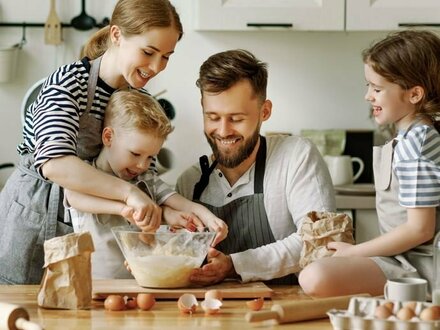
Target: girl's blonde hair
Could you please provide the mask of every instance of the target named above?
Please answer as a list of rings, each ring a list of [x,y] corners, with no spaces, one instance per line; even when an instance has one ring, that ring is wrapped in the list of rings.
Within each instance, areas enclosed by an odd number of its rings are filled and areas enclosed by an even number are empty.
[[[141,34],[153,28],[174,27],[179,34],[179,41],[183,34],[183,28],[178,14],[174,6],[167,0],[119,0],[115,6],[109,25],[96,32],[87,42],[82,51],[82,55],[86,56],[91,60],[98,58],[107,50],[110,45],[110,26],[115,25],[120,28],[122,35],[126,37]]]
[[[136,90],[121,90],[112,94],[110,98],[105,112],[104,127],[117,127],[130,130],[142,130],[161,138],[166,138],[173,129],[170,122],[160,104],[152,97]]]
[[[416,86],[421,86],[424,90],[424,97],[418,104],[418,112],[430,116],[437,129],[439,125],[437,121],[437,117],[440,110],[440,38],[432,32],[424,30],[406,30],[404,31],[396,32],[389,35],[384,39],[376,43],[371,47],[363,51],[363,61],[372,67],[374,71],[389,81],[398,85],[402,88],[406,90]]]

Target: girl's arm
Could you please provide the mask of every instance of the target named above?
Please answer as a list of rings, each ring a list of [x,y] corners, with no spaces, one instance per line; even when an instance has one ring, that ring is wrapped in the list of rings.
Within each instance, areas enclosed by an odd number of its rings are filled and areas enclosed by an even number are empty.
[[[142,224],[144,230],[156,230],[160,225],[162,209],[150,199],[147,195],[134,185],[121,179],[96,169],[79,158],[75,156],[70,155],[49,160],[43,165],[42,170],[44,176],[66,189],[93,196],[109,200],[118,201],[133,209],[133,218],[138,225]]]
[[[408,217],[407,222],[395,228],[389,232],[366,242],[356,245],[349,245],[342,243],[334,242],[328,243],[328,248],[336,250],[334,256],[363,256],[367,257],[374,256],[393,256],[405,252],[426,242],[433,238],[435,233],[436,215],[436,207],[428,207],[426,208],[407,208],[407,215]]]
[[[193,213],[196,217],[202,221],[204,225],[208,227],[217,233],[216,237],[214,241],[213,246],[214,246],[225,238],[227,234],[228,230],[226,223],[222,220],[217,217],[210,211],[202,205],[191,201],[176,193],[169,197],[163,204],[172,208],[179,211],[183,211],[189,213]]]

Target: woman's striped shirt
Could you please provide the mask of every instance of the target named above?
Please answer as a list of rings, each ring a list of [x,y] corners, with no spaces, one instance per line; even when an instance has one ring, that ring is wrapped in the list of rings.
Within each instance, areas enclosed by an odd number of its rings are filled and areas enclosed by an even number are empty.
[[[393,166],[399,182],[399,200],[401,206],[408,207],[434,207],[439,205],[440,201],[440,135],[434,127],[426,125],[417,125],[404,132],[399,132],[397,139],[398,142],[395,148]]]

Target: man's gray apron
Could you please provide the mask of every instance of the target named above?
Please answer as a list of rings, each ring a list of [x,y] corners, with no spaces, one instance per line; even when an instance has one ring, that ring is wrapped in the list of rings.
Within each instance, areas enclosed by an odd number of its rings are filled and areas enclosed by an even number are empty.
[[[69,233],[73,231],[68,219],[64,214],[62,189],[56,184],[39,176],[35,168],[33,155],[29,154],[21,157],[20,163],[15,171],[11,175],[1,193],[0,202],[0,284],[35,284],[40,283],[43,274],[44,252],[43,245],[46,240]],[[102,121],[93,116],[90,112],[96,88],[101,58],[92,61],[88,86],[88,96],[86,112],[80,117],[77,144],[77,154],[82,159],[92,159],[99,153],[101,142]]]
[[[207,156],[200,157],[200,164],[202,172],[200,180],[194,187],[193,200],[204,205],[213,212],[216,216],[225,221],[228,226],[228,236],[215,247],[226,255],[256,248],[276,241],[269,224],[264,204],[263,186],[266,160],[266,141],[264,137],[260,135],[260,146],[257,155],[256,160],[254,182],[254,194],[239,198],[223,206],[218,207],[207,204],[200,201],[200,197],[207,186],[209,182],[209,177],[218,163],[215,161],[209,168],[209,162]],[[291,274],[280,278],[265,282],[269,284],[298,284],[295,274]],[[256,259],[255,262],[263,262]]]
[[[378,216],[380,233],[383,234],[388,232],[407,221],[407,209],[399,204],[398,196],[399,192],[399,182],[392,168],[394,148],[398,141],[393,140],[382,146],[374,147],[373,152],[373,161],[376,195],[376,205]],[[409,276],[418,277],[422,277],[428,280],[432,284],[433,267],[432,240],[402,254],[391,257],[374,257],[372,258],[382,270],[387,278],[407,277]],[[437,207],[436,214],[436,232],[438,232],[440,225],[440,216],[439,207]],[[411,128],[411,126],[404,135],[404,137]]]

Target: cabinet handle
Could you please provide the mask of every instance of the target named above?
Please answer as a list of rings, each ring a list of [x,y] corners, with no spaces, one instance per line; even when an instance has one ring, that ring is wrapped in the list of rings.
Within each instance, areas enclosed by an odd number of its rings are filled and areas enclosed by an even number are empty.
[[[247,23],[247,27],[257,27],[264,28],[269,27],[288,28],[292,28],[294,24],[290,23]]]
[[[440,27],[440,23],[398,23],[398,26],[401,27]]]

